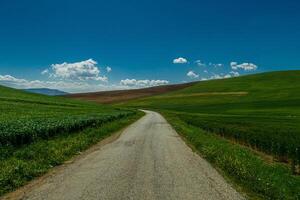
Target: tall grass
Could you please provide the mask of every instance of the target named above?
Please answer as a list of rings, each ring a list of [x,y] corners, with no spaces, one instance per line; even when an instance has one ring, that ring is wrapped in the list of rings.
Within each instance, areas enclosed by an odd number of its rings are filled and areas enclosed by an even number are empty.
[[[289,162],[293,173],[297,173],[300,162],[300,134],[296,134],[299,132],[298,127],[292,118],[271,118],[248,116],[217,116],[197,115],[181,114],[180,119],[190,125],[201,128],[209,132],[218,134],[224,137],[235,140],[256,150],[262,151],[275,157],[278,161],[285,162]]]

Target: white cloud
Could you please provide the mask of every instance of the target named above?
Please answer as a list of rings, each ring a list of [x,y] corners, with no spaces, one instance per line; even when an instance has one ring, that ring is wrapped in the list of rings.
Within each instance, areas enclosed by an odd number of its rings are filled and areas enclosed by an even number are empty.
[[[189,71],[186,75],[191,78],[198,78],[199,76],[199,75],[192,71]]]
[[[12,87],[20,89],[29,88],[39,88],[43,87],[56,88],[61,87],[59,88],[64,88],[72,86],[76,86],[77,87],[80,85],[82,85],[82,83],[75,83],[59,81],[58,82],[52,81],[48,81],[32,80],[34,81],[29,80],[16,78],[10,75],[0,75],[0,83],[6,86]]]
[[[230,66],[233,67],[235,67],[239,64],[236,62],[230,62]]]
[[[169,83],[169,81],[165,80],[150,80],[146,79],[144,80],[128,79],[123,79],[125,80],[121,80],[120,83],[121,86],[138,87],[150,87],[162,85],[165,85]]]
[[[92,59],[87,60],[73,63],[69,63],[65,62],[60,64],[52,64],[51,67],[51,74],[49,71],[49,69],[44,70],[42,73],[46,74],[46,73],[50,73],[50,75],[50,77],[59,78],[67,80],[78,80],[82,81],[86,80],[107,81],[107,77],[101,77],[100,74],[100,70],[97,66],[97,62]]]
[[[120,83],[122,85],[135,85],[136,83],[136,79],[124,79],[126,80],[121,80]]]
[[[173,60],[174,65],[175,64],[184,64],[188,62],[187,59],[180,57]]]
[[[0,82],[9,84],[10,83],[17,83],[19,84],[27,82],[25,79],[18,79],[10,75],[0,75]]]
[[[50,80],[52,81],[44,80],[46,81],[38,80],[29,80],[17,78],[13,76],[9,75],[0,75],[0,85],[2,85],[19,89],[36,88],[44,88],[57,89],[62,90],[68,92],[88,92],[101,91],[121,89],[139,88],[144,87],[150,87],[154,86],[165,85],[170,82],[166,80],[149,80],[147,79],[143,80],[129,79],[121,80],[119,84],[114,84],[110,85],[105,83],[106,84],[98,84],[97,82],[93,82],[76,80]],[[106,81],[104,76],[104,79],[100,81]],[[95,79],[99,79],[102,77],[98,77]]]
[[[209,63],[209,66],[217,68],[219,67],[223,67],[224,65],[220,63],[217,64],[213,63]]]
[[[196,63],[197,66],[202,67],[215,67],[215,68],[219,67],[223,67],[224,65],[221,63],[216,64],[211,62],[210,62],[207,64],[205,63],[200,60],[197,60],[193,63]]]
[[[217,74],[215,74],[209,78],[210,80],[217,79],[223,79],[224,77],[224,76]]]
[[[231,74],[228,74],[224,75],[224,78],[231,78],[233,76]]]
[[[223,75],[225,74],[215,74],[207,79],[210,79],[208,80],[219,79],[224,79],[229,78],[236,77],[240,75],[238,72],[230,71],[232,72],[228,72],[230,73]]]
[[[68,92],[89,92],[96,91],[109,90],[118,89],[122,89],[125,87],[111,85],[93,84],[86,82],[81,81],[65,80],[52,81],[30,80],[16,78],[10,75],[0,75],[0,84],[6,86],[15,88],[19,89],[36,88],[44,88],[57,89],[62,90]]]
[[[233,70],[237,70],[239,69],[247,71],[253,71],[257,69],[258,68],[257,65],[256,65],[252,63],[245,63],[239,64],[236,62],[231,62],[230,65]]]
[[[232,72],[228,72],[234,77],[236,77],[240,75],[239,72],[231,71]]]
[[[112,70],[112,68],[108,66],[106,68],[107,73],[110,73]]]
[[[205,67],[207,65],[200,60],[196,60],[195,62],[197,65],[197,66],[201,67]]]
[[[87,77],[86,80],[93,80],[97,81],[108,82],[108,78],[105,76],[100,76],[96,77]]]
[[[41,74],[44,75],[49,73],[49,71],[50,70],[46,69],[42,71]]]

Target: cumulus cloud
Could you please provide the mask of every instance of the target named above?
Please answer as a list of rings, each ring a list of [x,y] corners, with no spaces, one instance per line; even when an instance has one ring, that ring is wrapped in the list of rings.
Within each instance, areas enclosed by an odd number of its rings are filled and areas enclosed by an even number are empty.
[[[191,78],[198,78],[199,76],[199,75],[192,71],[189,71],[186,75]]]
[[[9,84],[10,83],[17,83],[19,84],[24,83],[27,81],[24,79],[18,79],[10,75],[0,75],[0,82]]]
[[[236,62],[231,62],[230,65],[233,70],[237,70],[239,69],[247,71],[253,71],[257,69],[258,68],[257,65],[256,65],[252,63],[245,63],[239,64]]]
[[[50,74],[50,77],[63,79],[68,80],[78,80],[82,81],[86,80],[105,81],[107,81],[107,77],[104,77],[100,76],[100,70],[97,65],[97,62],[92,59],[87,60],[73,63],[69,63],[65,62],[60,64],[52,64],[50,70],[48,69],[44,70],[41,74]]]
[[[180,57],[173,60],[174,65],[175,64],[184,64],[188,62],[186,58]]]
[[[110,73],[112,70],[112,68],[108,66],[106,68],[107,73]]]
[[[44,88],[57,89],[62,90],[68,92],[88,92],[104,90],[123,89],[124,87],[119,86],[107,85],[90,83],[83,81],[60,80],[56,81],[50,81],[34,80],[30,80],[18,78],[15,77],[10,75],[0,75],[0,84],[9,87],[17,88],[18,89],[39,88]]]
[[[225,74],[215,74],[208,78],[209,80],[218,79],[223,79],[235,77],[241,76],[240,75],[238,72],[232,71],[230,72],[229,73],[224,75]]]
[[[80,87],[84,85],[84,84],[80,82],[76,82],[52,81],[31,80],[16,78],[10,75],[0,75],[0,83],[3,85],[20,89],[31,88],[40,88],[44,87],[55,88],[61,88]]]
[[[150,87],[162,85],[165,85],[169,83],[169,81],[165,80],[149,80],[147,79],[143,80],[129,79],[125,79],[120,81],[120,85],[124,86],[135,87]]]

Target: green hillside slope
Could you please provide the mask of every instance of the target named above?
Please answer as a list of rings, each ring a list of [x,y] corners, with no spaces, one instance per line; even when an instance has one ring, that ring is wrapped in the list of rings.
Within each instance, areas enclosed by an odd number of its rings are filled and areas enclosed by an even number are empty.
[[[51,137],[61,132],[69,132],[73,130],[78,130],[93,124],[101,123],[105,121],[120,118],[128,114],[128,112],[116,110],[110,107],[67,99],[60,97],[50,97],[42,95],[34,94],[0,86],[0,145],[10,145],[17,146],[30,143],[37,139]]]
[[[249,114],[264,114],[268,115],[267,110],[284,115],[292,115],[290,114],[300,115],[299,110],[293,108],[299,108],[300,104],[300,71],[287,71],[285,72],[274,72],[227,79],[207,81],[200,82],[195,85],[179,91],[158,96],[142,99],[135,101],[131,105],[138,103],[138,106],[157,107],[169,110],[198,113],[217,113],[238,114],[242,113]]]
[[[284,71],[259,74],[235,78],[200,82],[195,85],[182,90],[158,96],[150,97],[127,103],[126,105],[164,110],[180,113],[187,122],[205,129],[214,132],[245,142],[254,147],[275,155],[283,159],[287,156],[294,161],[300,162],[300,155],[298,150],[300,147],[300,71]]]

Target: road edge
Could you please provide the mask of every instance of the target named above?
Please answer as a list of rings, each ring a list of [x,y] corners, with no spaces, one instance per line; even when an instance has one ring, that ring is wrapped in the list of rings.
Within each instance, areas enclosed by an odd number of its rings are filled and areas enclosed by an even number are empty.
[[[32,189],[41,185],[45,182],[48,177],[54,176],[64,170],[70,165],[71,165],[77,161],[82,159],[88,155],[103,148],[104,146],[113,142],[117,140],[121,135],[124,131],[126,129],[141,119],[145,116],[145,112],[141,111],[142,115],[129,124],[123,127],[119,130],[108,135],[95,144],[90,146],[90,147],[76,155],[72,156],[69,160],[66,160],[63,164],[56,166],[52,168],[47,172],[41,176],[35,178],[19,188],[2,196],[0,196],[0,200],[10,200],[23,199],[27,192],[32,190]]]

